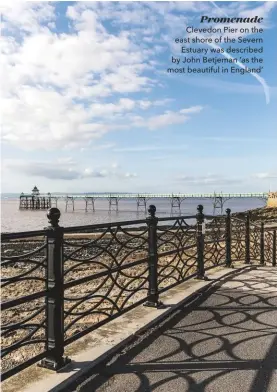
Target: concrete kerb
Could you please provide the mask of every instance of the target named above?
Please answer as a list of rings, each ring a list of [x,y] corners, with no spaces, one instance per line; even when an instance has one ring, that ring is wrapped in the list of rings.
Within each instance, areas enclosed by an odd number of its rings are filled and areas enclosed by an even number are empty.
[[[13,392],[17,391],[26,392],[57,392],[66,391],[72,384],[77,382],[79,378],[84,377],[86,373],[91,372],[93,368],[107,361],[122,349],[126,345],[134,341],[137,337],[164,320],[180,307],[190,302],[197,294],[216,283],[222,279],[246,269],[252,269],[253,266],[238,263],[235,268],[218,267],[216,270],[208,270],[209,281],[201,281],[194,279],[188,280],[169,290],[161,294],[160,299],[165,304],[165,308],[158,309],[139,306],[92,332],[68,346],[65,350],[65,355],[69,355],[72,360],[70,363],[58,372],[54,372],[38,367],[34,365],[2,383],[2,392]]]

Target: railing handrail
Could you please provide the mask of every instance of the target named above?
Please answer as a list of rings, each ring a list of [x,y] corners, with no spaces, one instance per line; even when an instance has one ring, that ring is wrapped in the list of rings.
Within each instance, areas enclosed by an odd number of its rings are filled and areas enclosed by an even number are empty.
[[[1,233],[1,241],[11,239],[15,239],[32,237],[45,236],[45,230],[38,230],[34,231],[17,232],[9,233]]]

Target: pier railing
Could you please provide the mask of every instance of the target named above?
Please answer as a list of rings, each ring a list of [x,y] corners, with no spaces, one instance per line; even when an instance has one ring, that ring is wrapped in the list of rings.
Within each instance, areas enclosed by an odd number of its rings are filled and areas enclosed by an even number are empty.
[[[247,264],[253,262],[276,265],[276,228],[251,222],[248,216],[244,221],[233,216],[228,208],[225,216],[205,216],[201,204],[195,215],[164,218],[157,219],[155,206],[151,205],[149,209],[149,216],[142,220],[63,228],[59,226],[60,211],[56,208],[51,208],[48,213],[49,226],[43,230],[18,233],[2,234],[1,254],[2,258],[2,380],[41,360],[40,365],[55,370],[62,368],[70,359],[64,356],[64,350],[67,345],[113,319],[141,304],[157,308],[163,306],[159,298],[161,293],[190,278],[206,279],[206,270],[220,266],[231,267],[234,261],[243,261]]]

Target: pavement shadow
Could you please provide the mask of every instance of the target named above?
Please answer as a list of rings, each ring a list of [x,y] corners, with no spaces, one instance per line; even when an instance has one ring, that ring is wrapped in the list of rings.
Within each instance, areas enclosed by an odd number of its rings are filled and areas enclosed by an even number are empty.
[[[106,363],[94,368],[92,372],[67,391],[145,392],[149,391],[184,392],[211,392],[234,391],[255,392],[276,391],[276,384],[272,387],[273,377],[277,372],[277,276],[263,267],[247,272],[237,273],[206,289],[191,304],[180,308],[156,327],[137,337],[136,341],[130,345]]]

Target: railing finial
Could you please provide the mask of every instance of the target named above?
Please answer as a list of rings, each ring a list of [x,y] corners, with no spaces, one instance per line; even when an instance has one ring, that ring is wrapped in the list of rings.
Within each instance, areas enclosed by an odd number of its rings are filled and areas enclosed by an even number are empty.
[[[55,207],[48,209],[47,216],[48,220],[52,228],[60,227],[59,226],[59,222],[60,216],[61,214],[59,209]]]
[[[203,204],[202,206],[201,204],[197,206],[197,210],[201,215],[203,212],[203,208],[204,210]]]
[[[204,208],[203,205],[198,205],[197,208],[198,213],[196,215],[197,222],[201,224],[204,222],[204,216],[203,212]]]
[[[229,209],[228,207],[225,211],[228,217],[229,215],[230,217],[231,211],[230,207]]]
[[[155,205],[150,205],[148,209],[148,212],[151,218],[155,218],[156,209]]]

